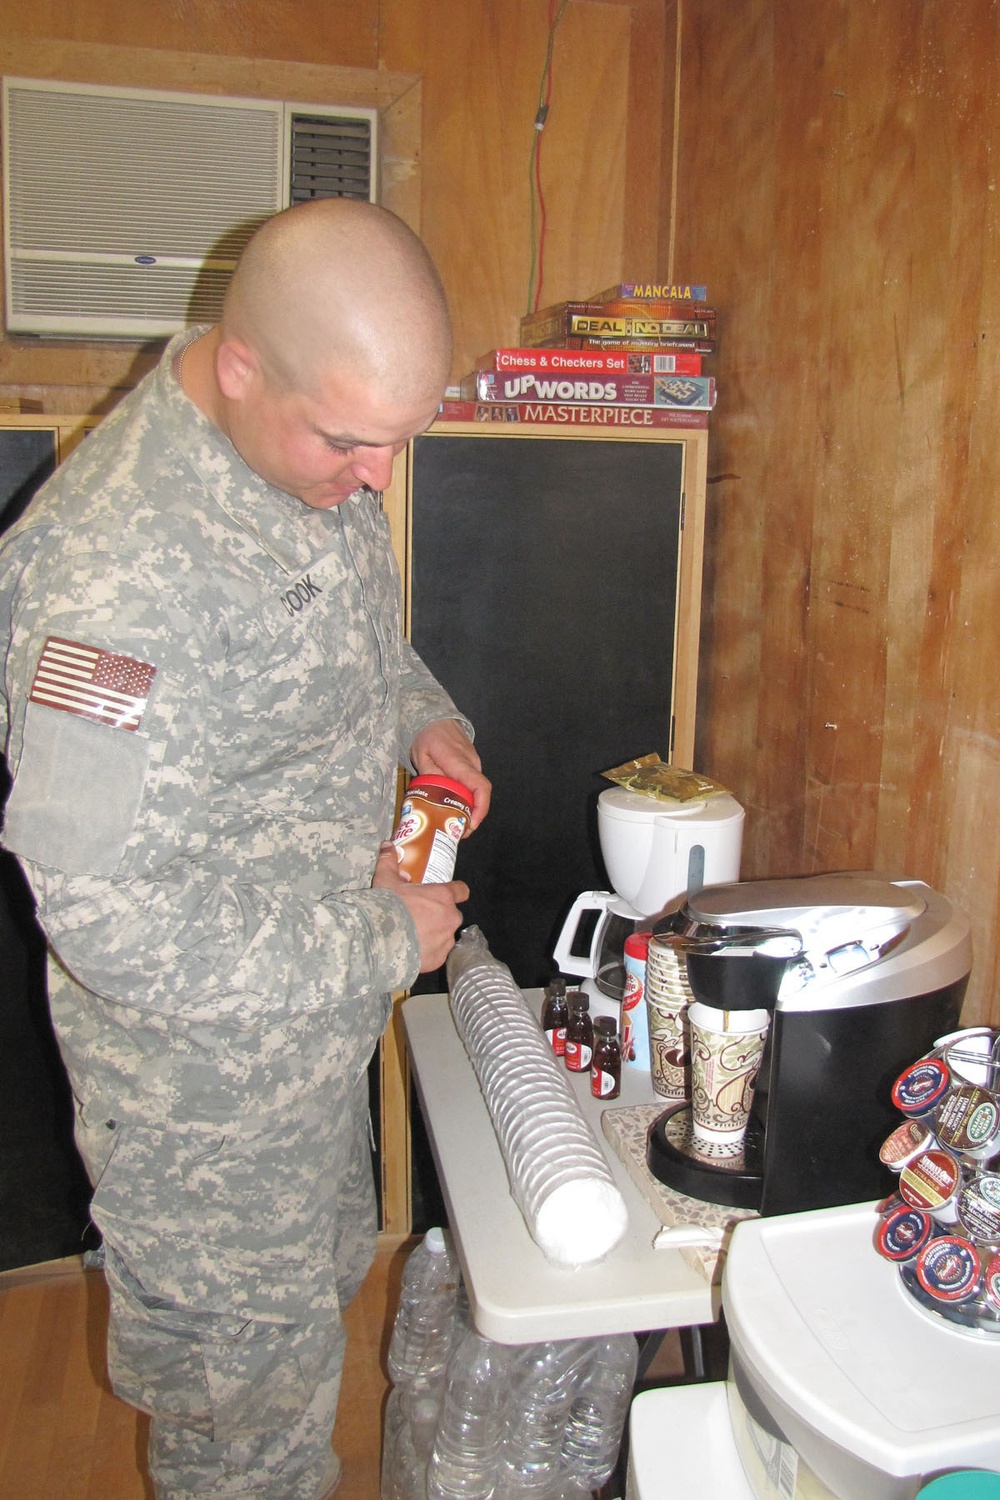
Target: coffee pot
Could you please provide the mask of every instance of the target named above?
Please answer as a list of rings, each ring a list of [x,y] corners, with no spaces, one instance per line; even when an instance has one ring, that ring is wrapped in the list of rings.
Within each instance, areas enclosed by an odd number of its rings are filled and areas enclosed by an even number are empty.
[[[970,923],[943,895],[917,880],[888,880],[865,872],[850,872],[712,886],[693,895],[653,925],[653,932],[683,954],[692,997],[719,1011],[767,1010],[771,1017],[741,1158],[719,1163],[700,1159],[691,1138],[689,1103],[668,1107],[649,1130],[646,1161],[655,1178],[690,1197],[773,1215],[881,1198],[892,1184],[878,1150],[899,1119],[891,1098],[892,1083],[908,1064],[957,1027],[972,960]]]
[[[696,892],[707,885],[738,880],[745,810],[728,792],[684,802],[668,802],[615,785],[604,790],[596,800],[600,850],[613,891],[585,891],[576,898],[562,926],[552,957],[561,973],[583,979],[608,998],[620,1001],[624,993],[624,940],[632,931],[651,926],[651,920],[676,898]]]

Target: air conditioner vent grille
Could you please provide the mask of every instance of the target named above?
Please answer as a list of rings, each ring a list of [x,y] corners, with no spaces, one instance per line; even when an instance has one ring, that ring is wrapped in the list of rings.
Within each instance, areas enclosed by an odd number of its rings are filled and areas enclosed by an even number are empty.
[[[354,197],[374,201],[378,112],[341,105],[149,91],[35,79],[3,77],[3,217],[6,324],[12,334],[150,339],[218,318],[228,278],[247,239],[262,221],[291,203],[322,197]]]
[[[291,170],[290,203],[320,198],[343,197],[366,200],[370,198],[371,170],[371,128],[369,120],[293,114],[291,124]]]
[[[147,335],[166,334],[185,324],[217,321],[229,276],[228,270],[211,271],[202,269],[192,283],[192,270],[163,263],[151,268],[89,264],[63,264],[20,262],[12,269],[11,286],[16,304],[26,306],[43,304],[54,332],[68,316],[94,319],[102,324],[130,326],[141,320]]]
[[[84,242],[90,252],[156,255],[237,254],[253,228],[281,204],[281,107],[244,108],[207,103],[179,104],[159,100],[21,90],[11,94],[9,127],[18,144],[9,193],[11,244],[19,251],[72,251]]]

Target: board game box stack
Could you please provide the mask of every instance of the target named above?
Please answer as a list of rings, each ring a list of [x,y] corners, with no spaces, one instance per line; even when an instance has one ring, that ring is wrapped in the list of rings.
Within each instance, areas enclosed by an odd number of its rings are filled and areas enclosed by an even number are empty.
[[[715,380],[702,365],[716,348],[716,313],[703,286],[687,284],[620,283],[581,301],[564,301],[521,318],[518,345],[488,351],[442,404],[439,420],[524,422],[537,424],[620,427],[705,427],[716,400]]]

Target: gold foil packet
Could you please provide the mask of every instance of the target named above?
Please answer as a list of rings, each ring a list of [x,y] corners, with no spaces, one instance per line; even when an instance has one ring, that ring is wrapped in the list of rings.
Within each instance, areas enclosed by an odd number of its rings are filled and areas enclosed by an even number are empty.
[[[654,752],[602,773],[607,779],[632,791],[663,801],[686,802],[698,798],[706,798],[726,793],[728,789],[710,777],[667,764]]]

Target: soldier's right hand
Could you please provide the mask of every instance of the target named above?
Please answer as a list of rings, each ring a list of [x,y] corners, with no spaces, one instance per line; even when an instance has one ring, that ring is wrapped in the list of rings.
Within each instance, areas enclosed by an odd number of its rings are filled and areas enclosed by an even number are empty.
[[[393,890],[406,906],[416,927],[420,950],[420,973],[432,972],[441,967],[455,943],[457,931],[463,920],[460,904],[469,898],[468,885],[458,880],[437,884],[414,884],[400,874],[395,851],[390,845],[388,852],[383,845],[372,883],[374,887]]]

